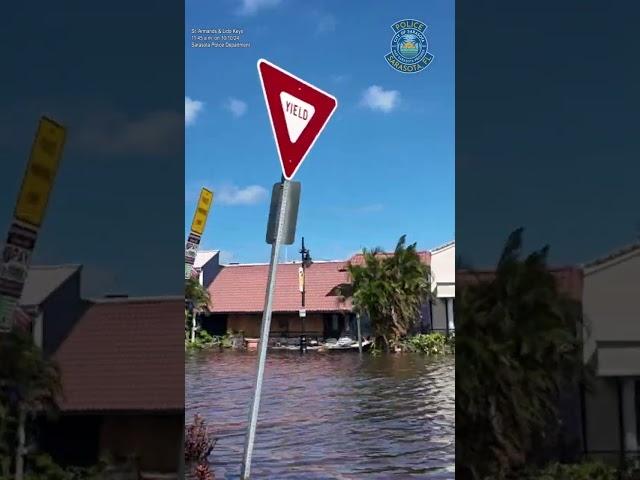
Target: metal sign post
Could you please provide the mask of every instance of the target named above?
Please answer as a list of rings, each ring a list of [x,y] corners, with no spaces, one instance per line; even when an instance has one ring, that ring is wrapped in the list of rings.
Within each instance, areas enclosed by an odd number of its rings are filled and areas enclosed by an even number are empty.
[[[43,221],[63,151],[66,134],[66,129],[53,120],[43,116],[39,122],[38,128],[32,147],[26,171],[18,197],[14,215],[0,261],[0,332],[9,331],[13,325],[14,314],[23,290],[39,231]]]
[[[289,195],[290,181],[283,178],[282,187],[282,193],[280,205],[275,240],[272,245],[270,264],[269,268],[264,310],[263,314],[259,347],[257,374],[253,397],[250,407],[249,425],[244,450],[241,478],[245,480],[250,478],[251,459],[253,451],[261,394],[271,320],[273,299],[275,287],[277,266],[282,238],[287,226],[287,204]]]

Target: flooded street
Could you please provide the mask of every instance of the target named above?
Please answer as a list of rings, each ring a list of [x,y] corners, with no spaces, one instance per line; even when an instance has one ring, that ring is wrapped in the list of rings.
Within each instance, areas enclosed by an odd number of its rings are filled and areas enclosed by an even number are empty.
[[[455,366],[453,357],[433,359],[414,354],[371,356],[365,353],[361,360],[357,353],[299,353],[269,351],[252,466],[252,479],[406,479],[411,478],[454,479]],[[216,432],[217,444],[209,460],[217,479],[239,479],[250,397],[256,372],[256,352],[216,352],[187,353],[186,374],[186,396],[187,422],[198,412]]]

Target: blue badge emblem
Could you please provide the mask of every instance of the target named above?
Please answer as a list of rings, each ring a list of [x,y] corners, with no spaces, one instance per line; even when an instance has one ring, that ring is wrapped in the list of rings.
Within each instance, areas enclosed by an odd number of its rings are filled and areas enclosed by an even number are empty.
[[[428,50],[428,44],[424,33],[427,27],[424,23],[412,19],[400,20],[391,26],[394,32],[391,42],[391,51],[384,57],[390,66],[403,73],[416,73],[422,70],[431,63],[434,57]]]

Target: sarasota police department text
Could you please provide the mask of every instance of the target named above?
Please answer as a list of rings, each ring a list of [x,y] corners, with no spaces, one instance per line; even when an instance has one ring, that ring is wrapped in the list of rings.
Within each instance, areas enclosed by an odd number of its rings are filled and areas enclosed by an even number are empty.
[[[250,43],[241,41],[244,33],[244,29],[236,28],[191,28],[191,48],[245,48],[250,47]]]

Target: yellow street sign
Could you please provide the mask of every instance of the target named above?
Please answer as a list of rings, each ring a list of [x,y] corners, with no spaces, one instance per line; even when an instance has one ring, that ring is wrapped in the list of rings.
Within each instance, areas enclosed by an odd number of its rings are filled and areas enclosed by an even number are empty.
[[[202,235],[204,231],[208,215],[210,208],[213,202],[213,192],[205,188],[202,188],[192,223],[191,231],[199,235]]]
[[[15,214],[16,218],[38,228],[41,225],[62,154],[65,138],[66,129],[49,118],[41,117],[31,152],[27,169],[18,198]]]

